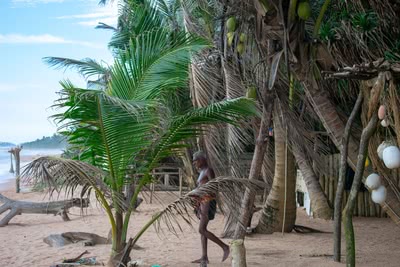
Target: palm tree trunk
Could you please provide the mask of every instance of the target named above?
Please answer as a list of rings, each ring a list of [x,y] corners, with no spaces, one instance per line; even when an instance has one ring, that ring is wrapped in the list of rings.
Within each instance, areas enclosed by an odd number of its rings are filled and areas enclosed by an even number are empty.
[[[278,231],[291,232],[294,226],[296,217],[295,186],[296,184],[296,176],[294,160],[292,153],[287,149],[286,140],[286,135],[279,118],[279,114],[276,109],[274,114],[275,162],[275,173],[272,188],[264,205],[261,217],[255,231],[259,233],[265,233],[269,234]]]
[[[364,171],[366,156],[367,158],[367,152],[369,140],[375,131],[378,122],[378,118],[376,112],[375,112],[368,124],[366,128],[363,130],[361,138],[359,151],[356,171],[355,173],[353,182],[348,201],[344,210],[344,214],[343,219],[345,234],[346,242],[346,266],[353,267],[355,266],[355,241],[354,230],[352,220],[355,204],[356,199],[361,185],[362,175]]]
[[[310,81],[312,82],[304,82],[303,84],[308,98],[312,104],[315,111],[329,134],[331,139],[339,150],[341,146],[341,139],[344,133],[345,126],[342,120],[341,120],[335,107],[330,100],[327,92],[319,88],[315,80]],[[387,187],[387,197],[385,203],[382,204],[382,208],[395,223],[396,225],[400,225],[400,202],[396,195],[391,187]],[[357,161],[358,151],[358,143],[352,138],[350,138],[349,143],[348,158],[348,162],[352,169],[355,170]],[[364,179],[370,174],[367,169],[364,173]]]
[[[312,165],[309,161],[304,155],[302,151],[296,146],[293,146],[292,151],[306,185],[308,193],[309,193],[313,210],[314,217],[328,220],[332,218],[332,210],[328,203],[327,198],[322,189],[317,176],[314,171]]]
[[[125,244],[123,244],[123,214],[118,205],[114,208],[116,209],[115,213],[116,231],[116,235],[112,237],[112,252],[107,266],[111,266],[116,267],[120,266],[119,262],[121,261],[121,257],[123,256],[123,251]],[[127,262],[123,263],[127,265]]]
[[[272,112],[273,100],[269,99],[270,97],[266,96],[264,101],[265,105],[268,105],[263,107],[263,114],[258,136],[256,141],[256,145],[251,165],[249,176],[249,180],[258,180],[261,174],[262,165],[266,148],[266,142],[268,133],[268,129],[270,124]],[[239,215],[239,222],[236,227],[234,237],[234,239],[244,239],[246,233],[246,229],[248,222],[253,210],[253,206],[255,198],[255,192],[251,191],[250,189],[246,189],[243,199]],[[272,94],[269,91],[268,94]]]
[[[342,201],[344,189],[344,181],[347,167],[348,147],[351,130],[352,125],[359,110],[361,106],[362,100],[362,91],[360,90],[356,103],[345,126],[345,131],[342,140],[340,167],[337,189],[334,206],[334,253],[333,257],[335,262],[340,262],[341,254],[341,234],[342,212]]]

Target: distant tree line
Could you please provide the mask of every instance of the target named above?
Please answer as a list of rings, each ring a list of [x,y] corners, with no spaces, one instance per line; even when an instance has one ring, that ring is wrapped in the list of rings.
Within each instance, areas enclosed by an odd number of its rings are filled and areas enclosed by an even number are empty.
[[[0,142],[0,147],[10,147],[15,146],[15,144],[8,142]]]
[[[54,136],[47,137],[43,136],[42,138],[31,142],[27,142],[22,144],[23,148],[30,149],[49,148],[54,148],[65,149],[67,145],[67,143],[64,137],[60,135],[56,134],[52,135]]]

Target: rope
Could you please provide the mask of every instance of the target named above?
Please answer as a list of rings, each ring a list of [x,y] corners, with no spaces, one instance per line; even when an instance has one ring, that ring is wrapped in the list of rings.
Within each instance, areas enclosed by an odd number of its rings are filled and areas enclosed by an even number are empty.
[[[287,182],[288,164],[288,159],[287,152],[288,154],[288,149],[287,140],[288,142],[287,135],[287,125],[285,128],[285,182],[284,201],[283,217],[282,226],[282,235],[284,235],[285,222],[286,218],[286,213],[287,195]]]

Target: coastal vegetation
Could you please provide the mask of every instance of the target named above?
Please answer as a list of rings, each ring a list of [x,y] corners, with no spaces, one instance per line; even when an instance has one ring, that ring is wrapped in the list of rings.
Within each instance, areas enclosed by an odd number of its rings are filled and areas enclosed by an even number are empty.
[[[15,144],[8,142],[0,142],[0,147],[10,147],[15,146]]]
[[[68,81],[62,81],[60,95],[54,106],[66,111],[53,116],[75,154],[73,159],[40,158],[29,165],[25,174],[38,182],[48,182],[50,190],[55,183],[71,194],[78,186],[85,195],[93,191],[109,217],[112,233],[112,252],[110,264],[116,266],[127,261],[124,256],[130,252],[128,228],[138,195],[153,179],[151,172],[166,158],[174,156],[179,163],[189,168],[190,150],[200,148],[205,150],[218,176],[247,177],[248,184],[262,180],[265,185],[260,220],[252,231],[263,234],[296,230],[296,167],[300,170],[306,183],[316,217],[330,220],[335,207],[335,235],[334,260],[340,261],[341,214],[343,206],[348,266],[355,266],[355,237],[352,220],[356,196],[367,175],[378,173],[383,187],[369,188],[374,195],[381,189],[377,202],[395,223],[400,224],[400,187],[395,164],[387,164],[377,152],[382,144],[397,153],[400,140],[399,86],[400,56],[399,4],[390,1],[288,1],[263,0],[259,1],[125,0],[121,3],[118,27],[102,24],[97,27],[114,31],[109,47],[115,57],[113,65],[105,66],[91,59],[77,60],[55,57],[45,58],[46,63],[58,68],[74,68],[90,81],[88,88],[78,88]],[[234,251],[240,267],[246,266],[244,240],[251,220],[257,192],[248,186],[239,190],[227,185],[236,183],[234,179],[224,179],[224,187],[214,180],[215,188],[229,190],[240,202],[224,201],[237,206],[223,206],[228,217],[223,236],[236,239]],[[328,195],[317,178],[327,173],[330,166],[322,160],[324,156],[342,153],[339,185],[333,184],[339,195],[335,204],[328,200]],[[340,203],[345,173],[350,167],[355,171],[350,196],[344,204]],[[253,154],[249,170],[241,165],[244,153]],[[132,237],[135,243],[155,219]],[[131,193],[124,190],[126,185],[133,186]],[[179,201],[168,207],[179,205]]]
[[[54,134],[53,136],[43,137],[39,139],[39,138],[34,141],[28,142],[23,143],[21,144],[24,149],[64,149],[68,146],[67,145],[66,139],[62,136],[58,134]]]

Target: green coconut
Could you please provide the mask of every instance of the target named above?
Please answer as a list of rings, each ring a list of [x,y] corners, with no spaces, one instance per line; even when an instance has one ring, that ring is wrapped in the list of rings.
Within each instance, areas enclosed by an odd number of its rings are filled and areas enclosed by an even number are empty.
[[[255,87],[249,87],[246,93],[246,97],[252,99],[256,100],[257,96],[257,91]]]
[[[239,41],[244,43],[246,41],[247,37],[245,33],[241,33],[239,39]]]
[[[244,53],[243,52],[245,51],[245,45],[243,43],[239,43],[236,48],[237,51],[240,55]]]
[[[231,46],[233,42],[234,38],[234,32],[228,32],[227,35],[228,46]]]
[[[311,7],[308,1],[303,2],[299,3],[297,11],[298,16],[303,20],[307,20],[311,15]]]
[[[230,17],[227,21],[226,23],[228,31],[229,32],[234,32],[236,28],[236,21],[235,17]]]

